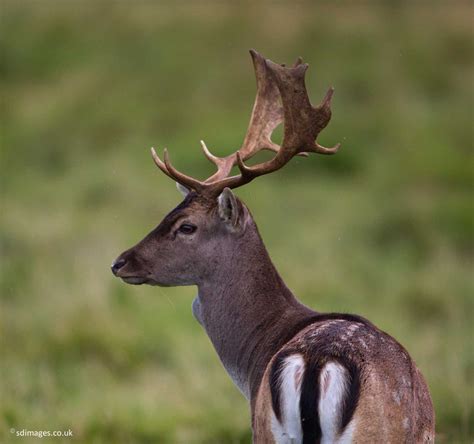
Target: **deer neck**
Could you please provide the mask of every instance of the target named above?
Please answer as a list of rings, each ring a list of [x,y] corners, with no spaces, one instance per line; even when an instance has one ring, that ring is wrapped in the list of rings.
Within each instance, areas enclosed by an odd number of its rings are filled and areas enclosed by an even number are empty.
[[[205,329],[225,368],[241,391],[248,399],[253,400],[268,362],[280,347],[296,333],[295,326],[306,323],[304,322],[316,313],[298,302],[281,278],[275,268],[255,227],[251,232],[244,235],[225,257],[220,259],[210,277],[199,284],[199,292],[193,304],[193,314]]]

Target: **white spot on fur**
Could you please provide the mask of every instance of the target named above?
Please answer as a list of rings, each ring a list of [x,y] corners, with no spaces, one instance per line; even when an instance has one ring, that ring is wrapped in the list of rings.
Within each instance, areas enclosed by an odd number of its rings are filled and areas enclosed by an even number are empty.
[[[341,413],[340,415],[341,401],[345,396],[347,391],[348,379],[347,371],[344,367],[337,363],[329,362],[322,368],[320,376],[320,398],[318,408],[322,435],[321,444],[344,444],[352,442],[353,421],[348,425],[341,436],[338,436]]]
[[[398,392],[394,391],[392,393],[392,397],[394,401],[395,401],[397,405],[400,405],[401,404],[401,400],[400,395]]]
[[[409,418],[407,417],[406,416],[403,420],[402,424],[404,429],[407,430],[409,429]]]
[[[425,430],[423,434],[423,442],[425,443],[429,443],[434,442],[434,437],[432,432],[428,430]]]
[[[328,327],[332,326],[341,322],[346,322],[345,320],[337,319],[336,320],[332,320],[325,322],[318,326],[314,329],[312,329],[311,333],[308,335],[308,339],[317,337],[320,334],[325,331]],[[312,326],[308,328],[314,328]]]
[[[299,408],[302,378],[304,371],[304,361],[301,355],[292,355],[285,359],[280,376],[280,388],[281,422],[277,420],[272,410],[271,428],[276,444],[294,444],[302,442],[302,431],[300,419],[300,408]]]
[[[360,324],[350,324],[347,330],[347,335],[348,337],[352,337],[356,331],[360,328]]]

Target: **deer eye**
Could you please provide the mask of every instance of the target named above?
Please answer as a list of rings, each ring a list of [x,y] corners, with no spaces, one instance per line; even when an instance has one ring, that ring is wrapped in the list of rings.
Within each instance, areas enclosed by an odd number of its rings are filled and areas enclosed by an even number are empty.
[[[194,233],[196,231],[197,227],[191,224],[185,223],[178,228],[178,231],[184,234],[188,234],[187,235]]]

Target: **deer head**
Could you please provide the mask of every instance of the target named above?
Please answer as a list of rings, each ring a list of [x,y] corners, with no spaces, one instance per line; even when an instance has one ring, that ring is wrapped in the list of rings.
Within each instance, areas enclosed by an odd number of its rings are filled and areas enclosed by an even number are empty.
[[[323,147],[316,142],[317,135],[327,126],[331,116],[330,107],[333,89],[329,89],[321,104],[315,108],[311,105],[305,86],[305,75],[308,65],[299,58],[291,68],[276,64],[251,49],[257,84],[257,93],[248,129],[242,147],[231,155],[221,158],[214,156],[202,141],[202,149],[206,157],[217,166],[217,171],[206,180],[198,180],[182,173],[173,166],[165,148],[163,162],[152,147],[151,152],[158,169],[177,182],[179,188],[185,195],[184,201],[168,214],[158,226],[135,246],[121,254],[112,265],[112,272],[129,284],[151,284],[169,286],[199,284],[214,274],[224,259],[245,246],[242,240],[245,236],[258,236],[256,227],[247,208],[230,190],[250,182],[257,177],[274,172],[286,165],[294,156],[308,156],[308,153],[333,154],[338,150],[339,144],[331,148]],[[272,159],[250,167],[244,163],[261,150],[270,150],[276,153]],[[282,121],[284,125],[283,140],[280,147],[270,139],[274,130]],[[233,166],[238,166],[239,174],[230,176]]]

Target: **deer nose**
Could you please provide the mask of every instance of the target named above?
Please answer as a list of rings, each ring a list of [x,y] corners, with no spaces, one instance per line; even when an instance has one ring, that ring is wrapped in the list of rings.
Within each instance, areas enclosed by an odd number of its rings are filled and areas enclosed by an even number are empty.
[[[126,260],[122,258],[121,258],[114,261],[111,266],[112,273],[115,275],[117,275],[118,271],[126,264]]]

